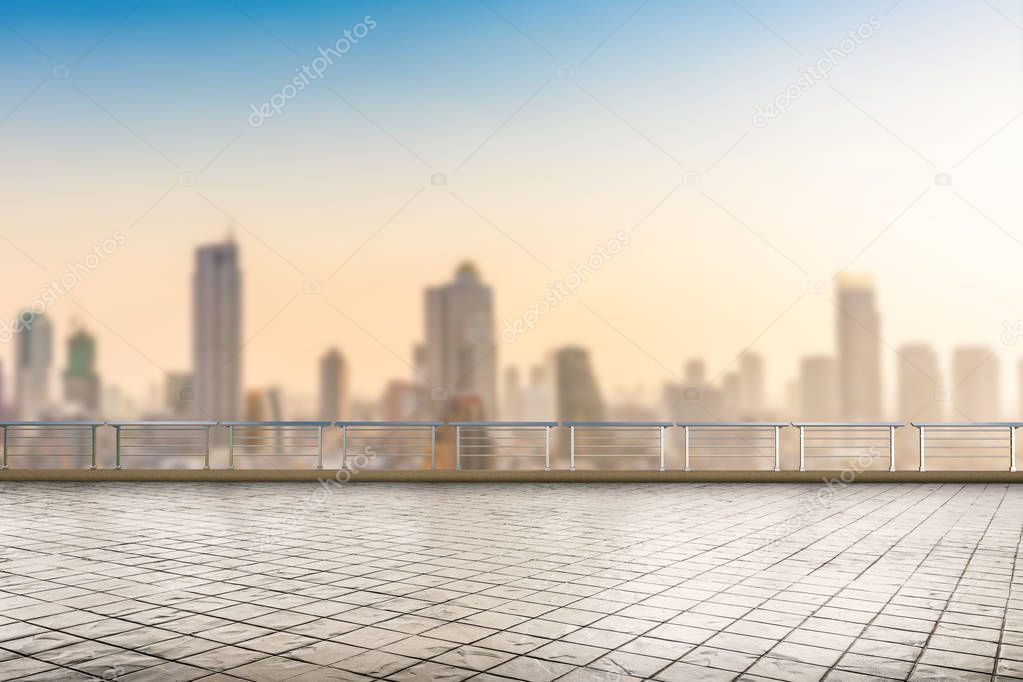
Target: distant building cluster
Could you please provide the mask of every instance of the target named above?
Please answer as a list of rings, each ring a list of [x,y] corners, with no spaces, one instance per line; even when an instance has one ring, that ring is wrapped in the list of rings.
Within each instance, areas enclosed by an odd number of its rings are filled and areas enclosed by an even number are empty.
[[[51,393],[54,365],[54,328],[46,314],[37,315],[16,335],[13,402],[6,402],[4,373],[0,370],[0,415],[23,420],[88,417],[272,421],[303,418],[328,420],[561,421],[642,420],[707,421],[749,421],[784,418],[811,421],[899,419],[905,421],[982,421],[1000,418],[998,360],[992,347],[970,346],[953,348],[950,377],[944,377],[936,350],[919,342],[895,348],[895,401],[885,408],[882,368],[882,325],[872,281],[845,275],[836,279],[835,354],[804,356],[782,399],[771,401],[766,394],[764,358],[752,352],[743,353],[722,374],[710,376],[702,359],[686,361],[680,378],[664,385],[659,402],[615,394],[609,401],[599,385],[588,349],[577,345],[556,349],[527,371],[509,365],[499,381],[494,294],[472,262],[459,265],[451,282],[425,289],[423,342],[414,348],[411,377],[388,381],[377,401],[353,400],[349,386],[352,367],[338,347],[328,348],[318,360],[318,407],[301,413],[288,407],[280,387],[244,387],[243,282],[238,245],[231,239],[197,248],[192,283],[192,370],[169,372],[149,407],[138,407],[114,387],[104,386],[96,369],[97,339],[78,323],[68,338],[59,396]]]

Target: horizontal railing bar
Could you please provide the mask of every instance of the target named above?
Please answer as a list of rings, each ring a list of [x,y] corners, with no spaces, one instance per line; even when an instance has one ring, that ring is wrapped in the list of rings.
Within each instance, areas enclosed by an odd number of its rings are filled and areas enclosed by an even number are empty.
[[[638,454],[634,455],[630,454],[598,454],[600,453],[584,454],[576,453],[576,458],[583,457],[598,457],[605,458],[609,457],[616,458],[642,458],[646,457],[651,458],[655,458],[659,456],[658,453],[646,454]]]
[[[883,427],[888,428],[900,428],[905,425],[901,422],[792,422],[791,425],[797,427],[819,428],[824,427],[837,427],[854,428],[858,427],[877,428]]]
[[[914,421],[909,424],[914,427],[937,428],[949,427],[954,428],[968,427],[971,428],[1014,428],[1023,427],[1023,422],[916,422]]]
[[[228,421],[219,423],[224,426],[241,427],[301,427],[310,427],[331,426],[336,423],[332,421],[271,421],[265,422]]]
[[[785,427],[791,426],[789,422],[677,422],[676,425],[681,427],[700,428],[732,428],[737,427],[762,428]]]
[[[545,453],[539,453],[534,455],[524,454],[483,454],[461,453],[461,457],[492,458],[509,458],[532,457],[545,457]]]
[[[29,427],[80,427],[103,426],[108,422],[100,421],[56,421],[52,422],[46,421],[12,421],[10,422],[0,422],[0,427],[16,427],[20,428]]]
[[[540,421],[536,422],[521,421],[519,422],[450,422],[448,426],[471,427],[533,427],[537,428],[550,427],[554,427],[558,426],[558,422],[544,422]]]
[[[674,425],[670,422],[593,422],[583,421],[581,422],[562,422],[562,426],[577,427],[627,427],[631,428],[652,427],[669,427]]]
[[[406,422],[394,421],[355,421],[347,422],[337,421],[334,425],[346,427],[382,426],[401,427],[440,427],[445,426],[445,422],[415,421]]]
[[[120,427],[125,426],[154,427],[155,426],[164,426],[168,427],[175,426],[215,426],[219,423],[215,421],[191,421],[187,420],[177,421],[118,421],[106,422],[107,425]]]

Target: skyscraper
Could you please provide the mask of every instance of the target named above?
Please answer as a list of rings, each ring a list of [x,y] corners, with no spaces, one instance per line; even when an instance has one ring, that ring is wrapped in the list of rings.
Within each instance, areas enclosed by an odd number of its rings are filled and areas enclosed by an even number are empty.
[[[192,375],[186,372],[171,372],[164,377],[163,403],[161,413],[170,415],[176,419],[185,419],[194,409],[195,396]]]
[[[980,346],[956,347],[953,354],[953,383],[952,396],[955,415],[949,417],[955,421],[995,421],[1000,417],[998,361],[992,348]]]
[[[100,381],[95,369],[96,339],[84,330],[79,329],[68,340],[68,364],[64,374],[64,399],[89,415],[97,415],[100,409]]]
[[[514,366],[508,366],[504,372],[503,391],[503,398],[500,412],[503,420],[516,421],[523,419],[523,388],[520,379],[519,369]]]
[[[347,367],[343,356],[336,348],[332,348],[320,359],[320,419],[333,421],[346,419],[348,415],[348,386]]]
[[[555,352],[554,358],[557,419],[561,421],[602,421],[605,417],[605,407],[592,369],[588,352],[584,348],[571,346],[563,348]]]
[[[238,262],[238,250],[236,244],[230,240],[224,243],[201,246],[196,253],[196,266],[193,283],[193,377],[195,385],[195,415],[204,419],[236,419],[242,416],[242,395],[241,316],[242,278]]]
[[[49,402],[49,383],[53,349],[52,327],[47,317],[42,314],[35,316],[27,310],[18,317],[22,320],[31,320],[18,331],[16,339],[16,399],[19,419],[28,420],[39,418]]]
[[[800,406],[799,420],[821,422],[835,420],[838,410],[838,374],[835,359],[829,356],[810,356],[802,359],[800,364],[799,397]]]
[[[435,398],[444,396],[445,391],[449,398],[475,396],[479,399],[483,414],[490,418],[495,416],[497,358],[494,330],[492,290],[481,283],[477,269],[473,264],[466,262],[458,267],[453,283],[427,289],[425,297],[426,313],[425,365],[427,377]],[[441,414],[447,410],[443,399],[437,399],[434,413]]]
[[[900,347],[897,360],[898,396],[896,418],[901,421],[936,422],[943,419],[943,404],[938,398],[938,391],[942,387],[941,374],[937,353],[930,346],[923,344],[911,344]]]
[[[753,420],[761,417],[765,409],[764,386],[764,363],[761,356],[753,353],[746,353],[741,357],[739,371],[741,396],[742,400],[739,415],[742,419]]]
[[[861,276],[844,275],[837,279],[837,327],[839,394],[840,398],[839,406],[842,418],[853,420],[877,419],[883,414],[881,379],[881,360],[880,317],[876,307],[873,285],[869,279]]]

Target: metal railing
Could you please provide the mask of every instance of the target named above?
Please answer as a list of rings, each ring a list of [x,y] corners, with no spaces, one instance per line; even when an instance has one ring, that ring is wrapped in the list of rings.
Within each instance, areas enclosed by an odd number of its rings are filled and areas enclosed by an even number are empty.
[[[780,431],[789,424],[782,422],[681,422],[676,425],[683,429],[683,469],[691,472],[693,460],[710,459],[718,460],[743,459],[769,460],[773,471],[781,471],[780,450]]]
[[[1008,471],[1016,472],[1016,429],[1023,426],[1022,422],[968,422],[952,423],[912,422],[911,425],[918,429],[919,443],[919,472],[926,471],[926,459],[975,461],[1004,456],[1008,458]],[[997,454],[986,454],[994,450]]]
[[[322,470],[324,463],[324,429],[337,425],[341,435],[341,469],[363,470],[376,458],[393,458],[413,469],[437,469],[438,429],[448,427],[455,438],[442,440],[445,453],[454,455],[454,470],[476,461],[482,468],[509,463],[527,468],[552,470],[551,431],[560,427],[567,441],[568,469],[574,472],[581,461],[593,465],[589,468],[633,468],[633,463],[645,461],[665,472],[665,433],[670,428],[681,428],[684,471],[700,469],[703,461],[724,465],[711,468],[746,469],[731,463],[743,461],[762,463],[760,470],[782,471],[780,433],[788,424],[780,422],[482,422],[293,421],[262,422],[168,421],[109,422],[91,421],[1,421],[2,445],[0,468],[33,468],[34,461],[89,460],[89,469],[97,469],[97,430],[110,426],[114,433],[114,467],[119,470],[127,461],[144,462],[140,467],[178,468],[177,458],[202,459],[202,468],[210,469],[212,430],[219,425],[227,429],[228,467],[233,469],[241,458],[267,462],[276,457],[309,461]],[[887,471],[896,472],[895,435],[902,422],[792,422],[799,432],[799,472],[819,461],[837,462],[831,467],[810,466],[811,470],[869,467],[887,454]],[[911,422],[919,432],[919,472],[927,471],[927,459],[961,463],[948,470],[976,470],[977,463],[1008,458],[1008,472],[1016,472],[1016,432],[1023,422]]]
[[[211,427],[218,425],[217,421],[143,421],[139,422],[111,422],[107,423],[115,429],[115,469],[121,469],[124,458],[191,458],[202,457],[203,469],[210,469]]]
[[[665,471],[665,462],[664,433],[666,428],[673,426],[671,422],[562,422],[570,431],[570,471],[575,471],[577,458],[605,458],[612,459],[614,463],[622,459],[657,459],[659,471]]]
[[[334,422],[326,421],[311,422],[303,421],[275,421],[273,422],[221,422],[228,429],[228,452],[229,468],[234,470],[237,458],[315,458],[315,469],[323,469],[323,428],[332,426]]]
[[[95,469],[97,464],[96,431],[105,422],[81,421],[47,422],[34,421],[0,423],[2,430],[2,460],[0,468],[8,470],[10,457],[53,458],[90,457],[90,469]]]
[[[791,424],[799,429],[799,471],[806,471],[806,459],[809,451],[809,456],[821,459],[839,459],[847,462],[855,457],[859,462],[866,453],[873,460],[873,452],[880,450],[887,450],[889,463],[888,471],[895,471],[895,431],[904,425],[898,422],[795,422]]]
[[[557,426],[557,422],[452,422],[448,425],[455,428],[456,458],[456,470],[462,470],[462,460],[489,459],[521,461],[543,458],[545,471],[550,471],[550,430]]]
[[[366,457],[366,464],[356,464],[359,469],[366,468],[369,462],[378,457],[429,460],[431,470],[436,468],[437,427],[445,426],[443,422],[384,422],[359,421],[355,422],[336,422],[342,433],[341,466],[342,470],[348,470],[349,451],[357,451],[356,457]]]

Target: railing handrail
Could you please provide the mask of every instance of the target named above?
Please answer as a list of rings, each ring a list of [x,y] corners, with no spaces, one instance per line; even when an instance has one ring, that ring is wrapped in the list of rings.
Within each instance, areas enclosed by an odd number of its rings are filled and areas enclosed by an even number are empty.
[[[1001,428],[1018,428],[1023,427],[1023,422],[910,422],[909,425],[918,428],[936,428],[947,427],[960,428],[967,427],[990,428],[996,427]]]
[[[558,426],[558,422],[533,421],[509,421],[505,422],[497,421],[483,421],[479,422],[449,422],[448,426],[477,427],[538,427],[554,427]]]
[[[341,427],[348,426],[395,426],[440,427],[444,426],[445,422],[431,421],[336,421],[334,424]]]
[[[790,422],[793,427],[846,427],[853,428],[858,427],[897,428],[901,428],[906,425],[901,422],[884,422],[880,421],[874,422],[862,422],[849,421],[845,422]]]
[[[578,427],[670,427],[674,425],[672,422],[655,422],[657,421],[643,422],[605,421],[562,421],[561,426]]]
[[[19,426],[102,426],[107,424],[107,422],[101,421],[11,421],[7,422],[0,422],[0,427]]]
[[[676,422],[675,425],[681,427],[770,427],[787,427],[791,425],[789,422],[732,422],[698,421],[696,422]]]
[[[130,426],[206,426],[211,427],[220,424],[216,421],[205,421],[173,420],[163,421],[155,420],[153,421],[116,421],[106,422],[107,425],[115,427]]]
[[[311,427],[324,426],[331,426],[336,423],[332,421],[226,421],[218,423],[223,426],[307,426]]]

